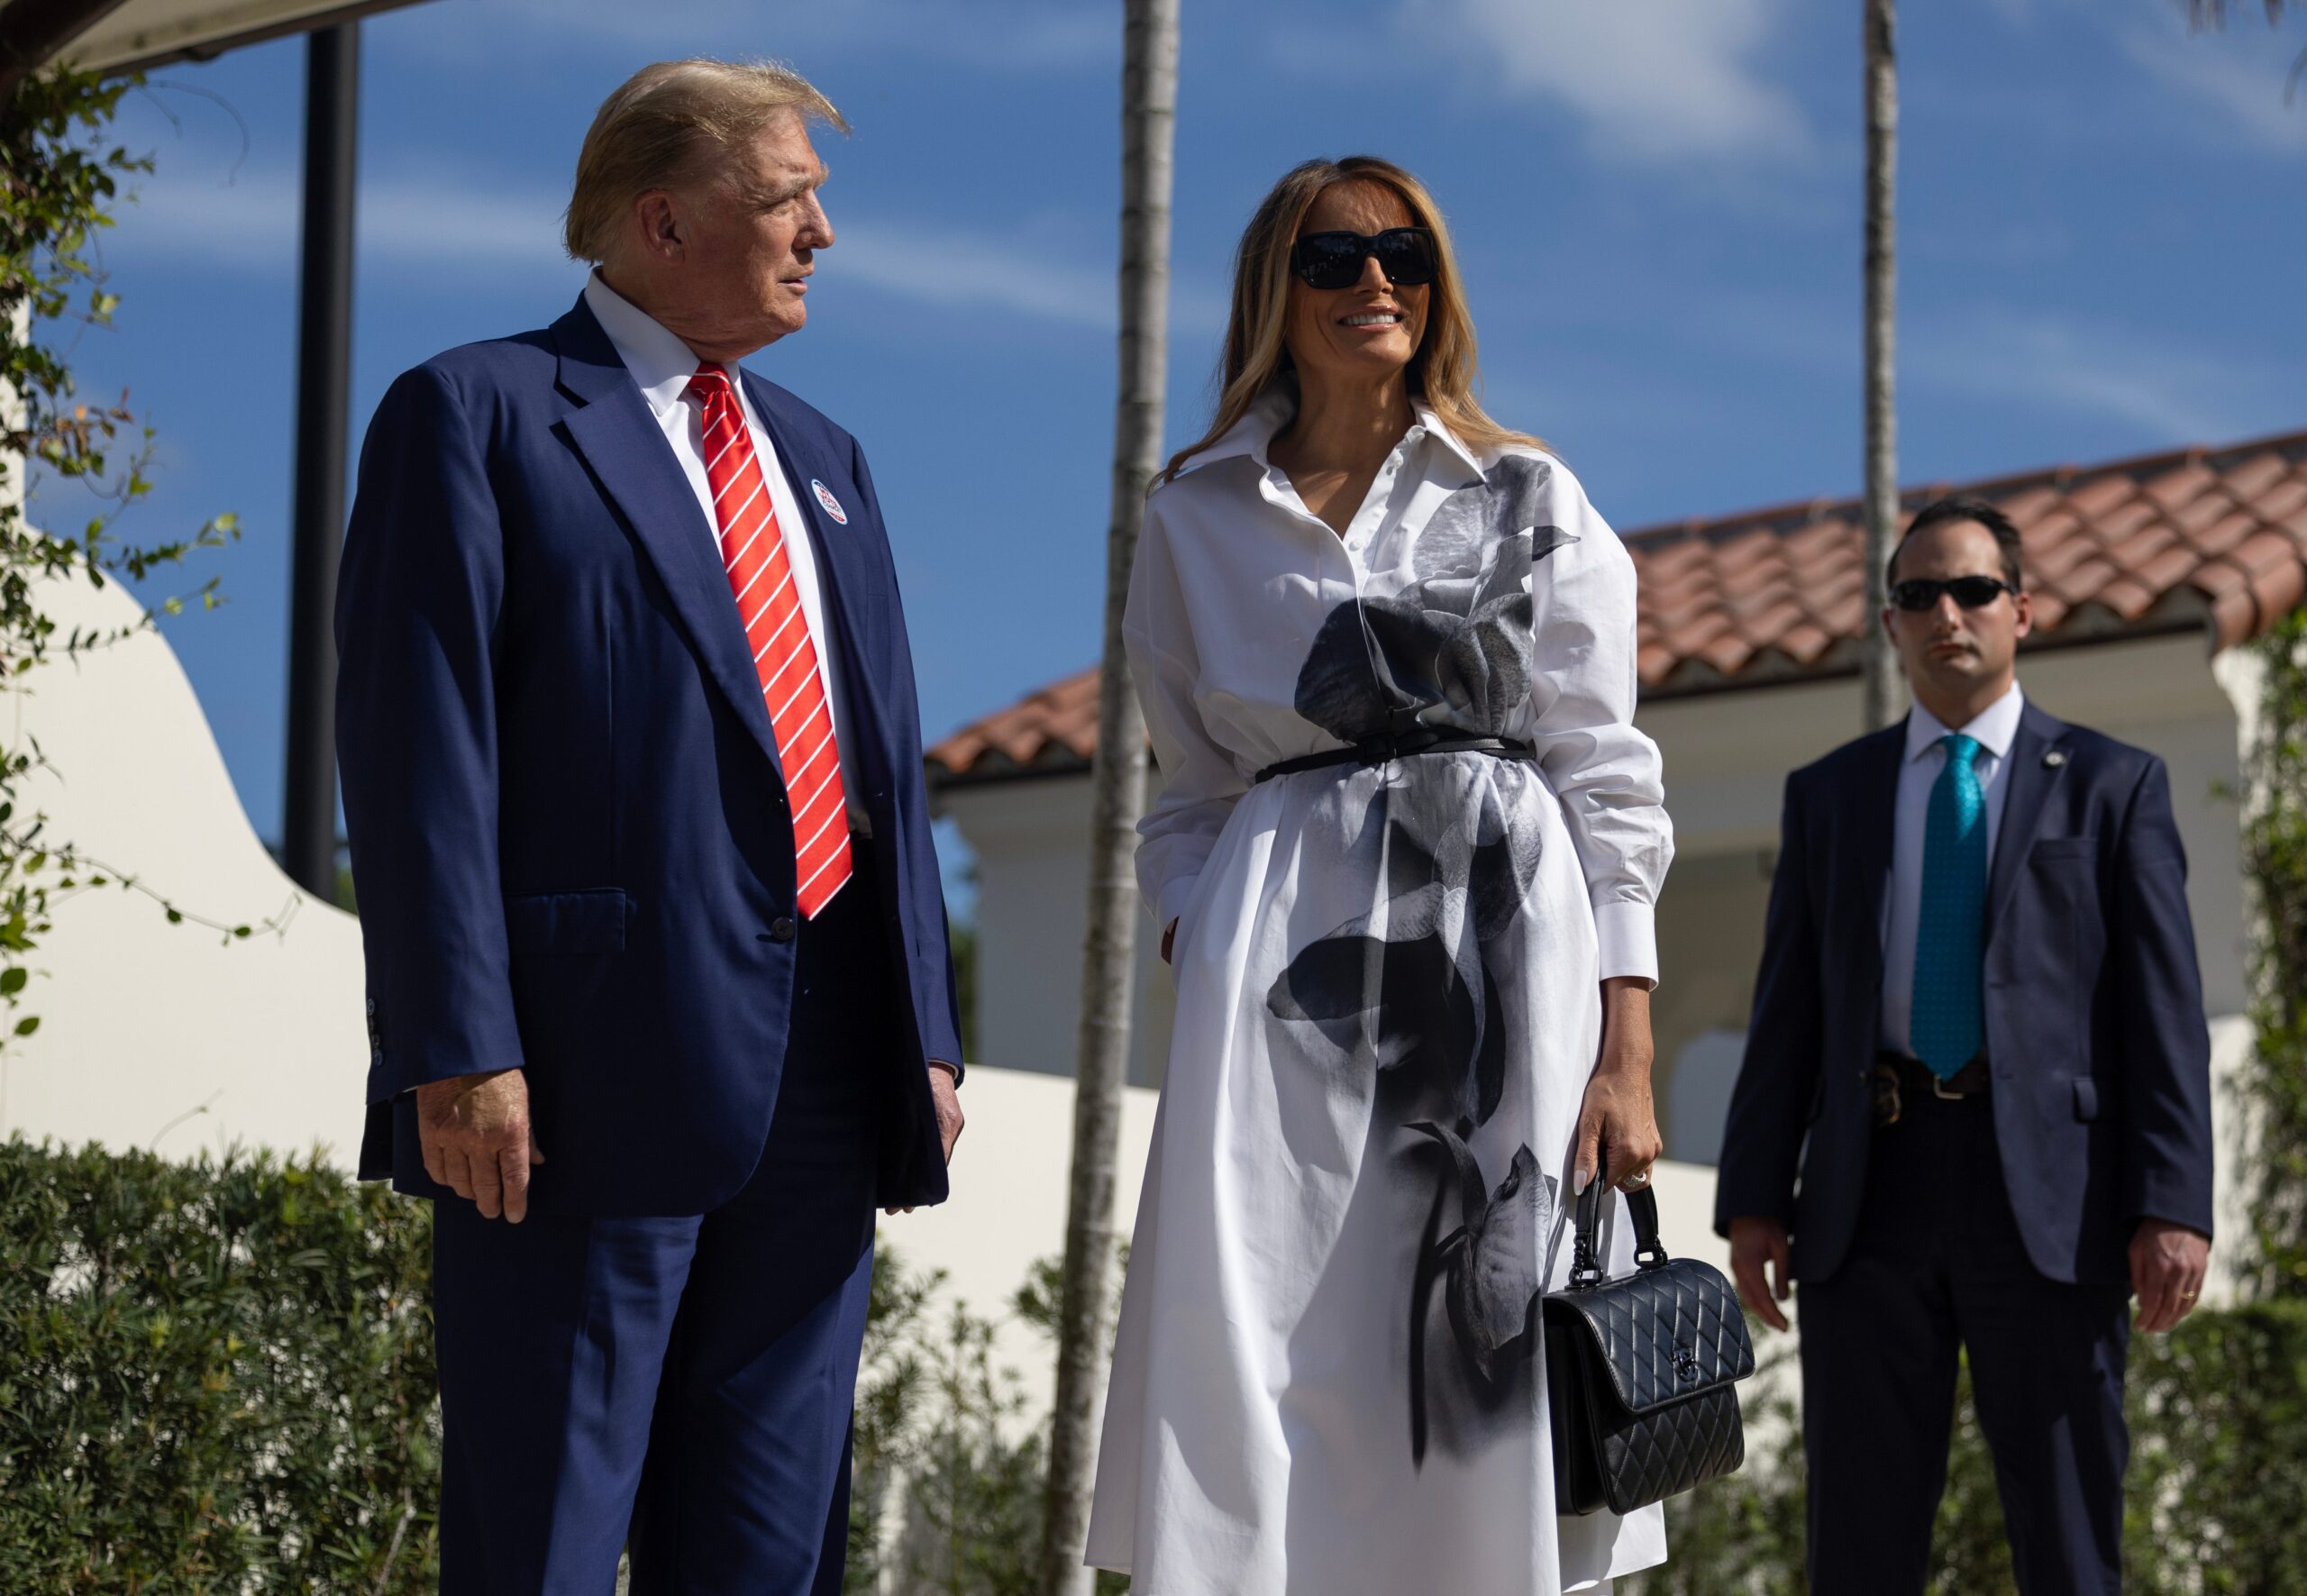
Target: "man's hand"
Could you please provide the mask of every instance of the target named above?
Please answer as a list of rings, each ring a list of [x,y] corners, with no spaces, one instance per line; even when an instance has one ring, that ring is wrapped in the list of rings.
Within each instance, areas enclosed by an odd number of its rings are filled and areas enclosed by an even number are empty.
[[[1732,1218],[1729,1227],[1730,1257],[1733,1276],[1741,1301],[1767,1325],[1782,1333],[1789,1328],[1787,1318],[1777,1304],[1787,1300],[1790,1290],[1790,1248],[1787,1228],[1776,1219],[1758,1217]],[[1770,1281],[1766,1287],[1764,1265],[1769,1264]]]
[[[476,1204],[482,1217],[520,1223],[526,1215],[530,1164],[545,1162],[531,1126],[524,1076],[519,1068],[463,1076],[419,1085],[415,1090],[420,1141],[427,1175]]]
[[[945,1159],[950,1166],[953,1149],[965,1124],[952,1070],[932,1062],[928,1071],[935,1110]],[[889,1215],[912,1213],[912,1206],[886,1208],[884,1213]]]
[[[2162,1333],[2172,1329],[2194,1309],[2205,1281],[2211,1243],[2208,1237],[2177,1224],[2146,1218],[2138,1224],[2129,1249],[2132,1284],[2139,1306],[2135,1327],[2143,1333]]]
[[[950,1166],[954,1147],[965,1124],[953,1072],[944,1067],[931,1066],[930,1081],[935,1112],[944,1158]]]
[[[1649,1020],[1649,990],[1644,982],[1629,978],[1615,978],[1602,981],[1603,1028],[1599,1061],[1585,1090],[1575,1143],[1574,1187],[1582,1193],[1607,1156],[1609,1178],[1624,1190],[1637,1190],[1648,1181],[1650,1167],[1664,1149],[1657,1127],[1650,1077],[1655,1051]]]

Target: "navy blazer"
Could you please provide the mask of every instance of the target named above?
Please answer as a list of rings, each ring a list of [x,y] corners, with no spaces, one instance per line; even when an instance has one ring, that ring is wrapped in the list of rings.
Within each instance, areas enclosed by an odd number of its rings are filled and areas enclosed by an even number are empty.
[[[543,1163],[533,1171],[532,1201],[542,1210],[598,1215],[700,1214],[735,1194],[758,1163],[777,1093],[794,976],[795,845],[773,733],[711,525],[636,383],[582,299],[549,329],[452,350],[399,377],[378,406],[362,451],[337,601],[339,756],[366,955],[371,1049],[361,1174],[436,1197],[415,1141],[412,1087],[463,1073],[524,1067]],[[961,1062],[958,1011],[923,773],[915,680],[891,554],[864,459],[853,437],[790,394],[746,372],[743,379],[810,525],[843,694],[843,742],[869,816],[904,1044],[900,1059],[857,1059],[890,1080],[877,1194],[882,1203],[935,1203],[948,1190],[926,1060]]]
[[[2212,1172],[2208,1034],[2166,770],[2158,757],[2047,715],[2029,701],[2010,751],[2004,808],[1990,871],[1983,976],[1990,1098],[2007,1187],[2029,1258],[2044,1275],[2060,1281],[2129,1280],[2126,1249],[2138,1220],[2153,1217],[2211,1234]],[[1718,1174],[1717,1228],[1741,1216],[1774,1217],[1790,1227],[1795,1278],[1823,1281],[1842,1263],[1860,1213],[1872,1136],[1870,1073],[1880,1035],[1883,908],[1890,877],[1895,789],[1907,733],[1902,724],[1854,741],[1789,777],[1765,938],[1743,1066],[1729,1107]]]

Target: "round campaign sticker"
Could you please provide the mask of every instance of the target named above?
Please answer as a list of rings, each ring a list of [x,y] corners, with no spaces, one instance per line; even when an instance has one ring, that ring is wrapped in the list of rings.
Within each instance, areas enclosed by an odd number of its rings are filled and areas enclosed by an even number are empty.
[[[811,485],[817,500],[823,507],[838,524],[847,524],[848,517],[840,502],[821,480],[813,479]]]

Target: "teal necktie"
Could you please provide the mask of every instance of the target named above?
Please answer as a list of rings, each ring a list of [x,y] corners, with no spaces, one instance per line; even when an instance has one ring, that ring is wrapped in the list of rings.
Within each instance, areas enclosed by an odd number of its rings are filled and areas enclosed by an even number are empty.
[[[1988,845],[1983,788],[1973,764],[1982,745],[1967,734],[1950,734],[1939,739],[1947,758],[1929,798],[1910,1034],[1911,1050],[1939,1079],[1949,1079],[1979,1052],[1983,1040],[1983,962]]]

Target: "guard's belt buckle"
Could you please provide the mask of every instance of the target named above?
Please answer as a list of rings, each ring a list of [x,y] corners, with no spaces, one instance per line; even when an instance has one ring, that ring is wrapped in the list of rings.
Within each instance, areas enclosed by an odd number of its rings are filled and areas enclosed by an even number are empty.
[[[1902,1113],[1902,1085],[1899,1071],[1892,1065],[1877,1061],[1872,1067],[1874,1128],[1885,1128],[1899,1122]]]

